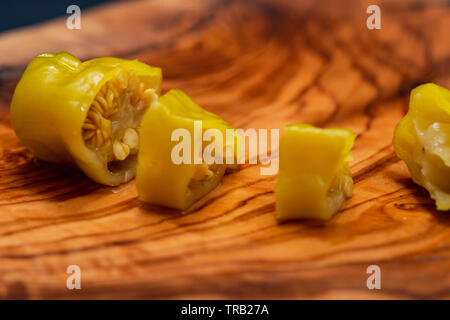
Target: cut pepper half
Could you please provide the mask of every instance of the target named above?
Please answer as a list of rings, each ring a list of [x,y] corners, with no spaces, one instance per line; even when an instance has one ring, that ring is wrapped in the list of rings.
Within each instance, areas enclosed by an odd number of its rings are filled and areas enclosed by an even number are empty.
[[[322,129],[306,124],[293,124],[285,127],[280,143],[279,155],[280,159],[279,176],[275,190],[276,202],[276,215],[279,220],[308,218],[323,219],[328,219],[337,212],[346,198],[351,196],[353,185],[348,163],[351,159],[351,151],[356,135],[349,130],[343,129]]]
[[[139,142],[138,130],[140,121],[146,109],[158,98],[162,76],[159,68],[152,67],[136,60],[129,60],[105,57],[82,62],[66,52],[58,53],[43,53],[32,60],[25,71],[15,90],[11,105],[11,117],[14,130],[21,141],[31,150],[35,157],[51,162],[66,163],[78,166],[88,177],[99,183],[112,186],[131,180],[135,175]]]
[[[398,157],[406,163],[414,182],[426,188],[436,203],[437,210],[450,210],[450,91],[434,84],[429,83],[417,87],[411,91],[409,110],[396,127],[393,140],[394,148]]]
[[[199,199],[208,193],[218,185],[227,167],[236,167],[226,164],[226,149],[232,147],[238,157],[239,133],[231,144],[226,142],[226,130],[230,129],[235,133],[235,129],[216,115],[203,109],[196,104],[185,94],[179,90],[170,90],[151,106],[146,112],[141,123],[141,144],[138,156],[137,183],[139,198],[146,202],[182,210],[186,209]],[[221,133],[223,139],[220,144],[224,148],[218,148],[213,152],[216,159],[222,158],[222,163],[206,163],[203,157],[195,159],[199,150],[195,150],[195,143],[199,144],[201,151],[205,151],[210,142],[203,142],[202,136],[208,129],[213,129]],[[180,163],[173,158],[174,154],[186,157],[187,161]],[[201,123],[201,136],[196,136],[195,126]],[[178,130],[186,134],[182,137],[172,135]],[[183,150],[177,148],[184,142],[187,147]]]

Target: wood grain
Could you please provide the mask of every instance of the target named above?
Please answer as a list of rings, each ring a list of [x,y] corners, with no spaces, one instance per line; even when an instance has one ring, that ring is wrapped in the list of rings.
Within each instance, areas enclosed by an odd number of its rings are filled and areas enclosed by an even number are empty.
[[[164,1],[122,2],[107,5],[82,13],[82,30],[67,30],[62,19],[0,35],[0,250],[0,298],[287,298],[363,298],[450,298],[450,214],[437,211],[425,191],[412,183],[405,165],[395,156],[391,144],[393,129],[407,108],[409,90],[420,83],[432,81],[450,88],[450,9],[448,1],[263,1]],[[326,127],[347,127],[358,133],[351,168],[355,183],[354,195],[334,218],[326,223],[303,221],[279,224],[274,217],[274,194],[275,176],[260,176],[258,166],[246,165],[239,172],[225,176],[222,185],[185,213],[147,205],[138,201],[134,182],[114,188],[98,186],[73,169],[35,162],[11,130],[8,108],[15,84],[28,61],[39,52],[67,50],[83,59],[105,55],[139,59],[163,68],[165,89],[178,87],[207,109],[217,113],[235,126],[245,128],[282,128],[285,124],[300,121]],[[80,265],[82,272],[82,290],[66,290],[66,267],[72,264]],[[382,273],[382,290],[369,291],[366,287],[366,268],[372,264],[380,265]],[[366,29],[366,7],[370,4],[381,5],[382,30]]]

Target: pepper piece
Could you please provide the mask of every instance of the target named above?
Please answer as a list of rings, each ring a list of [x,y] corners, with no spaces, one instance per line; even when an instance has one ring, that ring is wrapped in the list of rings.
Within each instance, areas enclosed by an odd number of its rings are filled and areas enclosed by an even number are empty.
[[[137,170],[136,182],[140,200],[150,203],[182,210],[186,209],[199,199],[208,193],[218,185],[227,167],[235,168],[236,162],[232,165],[226,165],[226,148],[233,148],[234,161],[239,158],[240,152],[239,146],[242,136],[237,133],[235,129],[216,115],[203,109],[196,104],[185,94],[179,90],[170,90],[148,109],[141,122],[141,144],[138,159],[139,164]],[[194,143],[199,143],[201,150],[205,151],[210,142],[204,142],[201,136],[196,138],[195,127],[201,121],[201,135],[209,129],[217,129],[222,135],[223,139],[221,144],[224,148],[215,150],[214,156],[218,159],[222,158],[222,163],[205,163],[204,157],[197,158],[199,163],[195,163],[196,152]],[[187,161],[178,164],[173,161],[172,154],[179,143],[187,143],[187,147],[181,153],[187,152]],[[182,129],[190,138],[184,137],[177,140],[171,135],[178,129]],[[231,129],[235,137],[232,142],[227,143],[226,136],[226,129]],[[201,141],[193,141],[199,138]]]
[[[356,135],[347,129],[322,129],[306,124],[292,124],[285,127],[280,143],[279,157],[280,161],[279,176],[275,190],[276,204],[276,215],[279,220],[305,218],[328,219],[337,212],[346,198],[351,196],[353,185],[348,163],[352,159],[351,151]]]
[[[431,82],[417,87],[411,91],[409,108],[408,112],[401,120],[395,129],[393,141],[395,151],[399,158],[405,161],[414,182],[424,187],[435,201],[438,210],[450,210],[450,91]]]
[[[91,179],[99,183],[111,186],[126,182],[134,177],[137,163],[137,150],[136,137],[140,120],[145,111],[159,95],[161,79],[161,70],[138,61],[104,57],[83,62],[66,52],[44,53],[34,58],[27,67],[15,90],[11,105],[11,118],[14,130],[19,138],[31,151],[36,158],[51,162],[71,164],[78,167]]]

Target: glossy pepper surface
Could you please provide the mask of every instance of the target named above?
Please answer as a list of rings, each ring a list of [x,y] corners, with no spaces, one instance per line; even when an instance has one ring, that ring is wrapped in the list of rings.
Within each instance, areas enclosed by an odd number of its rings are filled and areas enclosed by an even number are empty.
[[[147,107],[158,97],[162,75],[160,69],[147,65],[136,60],[127,60],[116,58],[98,58],[83,62],[66,52],[44,53],[34,58],[27,67],[15,90],[11,105],[11,116],[13,127],[18,137],[32,152],[35,157],[46,161],[76,165],[89,177],[96,182],[107,185],[117,185],[127,181],[135,176],[138,141],[137,129],[141,117]]]
[[[450,91],[431,82],[417,87],[411,91],[409,108],[408,112],[398,124],[395,130],[393,142],[396,154],[406,163],[414,182],[426,188],[436,202],[437,210],[450,210]]]
[[[136,178],[139,198],[146,202],[182,210],[187,209],[191,204],[205,195],[218,185],[227,167],[236,167],[226,164],[226,149],[231,148],[235,156],[233,161],[237,161],[240,153],[239,148],[241,136],[237,133],[234,140],[226,142],[226,130],[228,129],[235,133],[235,129],[216,115],[203,109],[196,104],[185,94],[179,90],[171,90],[164,95],[147,110],[141,122],[141,144],[138,159],[139,164]],[[206,163],[202,157],[195,164],[195,157],[199,157],[194,145],[200,143],[200,148],[204,151],[211,142],[203,142],[202,137],[196,137],[195,126],[201,124],[201,136],[209,129],[213,129],[221,133],[223,140],[219,142],[222,147],[216,149],[215,157],[223,159],[222,163]],[[178,152],[175,147],[185,142],[187,147],[181,153],[187,157],[188,161],[180,162],[174,161],[173,154]],[[172,134],[180,129],[188,135],[174,140]],[[198,138],[202,141],[193,141]]]
[[[305,124],[293,124],[285,127],[280,143],[279,157],[280,161],[279,176],[275,190],[276,204],[276,214],[278,219],[296,219],[305,218],[328,219],[338,211],[345,199],[351,195],[353,184],[348,163],[351,159],[351,151],[356,135],[349,130],[343,129],[321,129]]]

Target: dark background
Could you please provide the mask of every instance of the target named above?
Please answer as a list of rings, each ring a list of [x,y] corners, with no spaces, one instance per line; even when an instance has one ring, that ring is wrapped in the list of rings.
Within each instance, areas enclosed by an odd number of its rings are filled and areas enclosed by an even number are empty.
[[[29,0],[0,0],[0,32],[27,25],[38,23],[54,17],[67,15],[66,11],[68,6],[73,4],[78,5],[81,9],[81,14],[83,14],[83,9],[107,2],[113,2],[110,0],[62,0],[39,0],[35,1]]]

